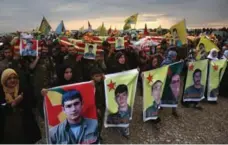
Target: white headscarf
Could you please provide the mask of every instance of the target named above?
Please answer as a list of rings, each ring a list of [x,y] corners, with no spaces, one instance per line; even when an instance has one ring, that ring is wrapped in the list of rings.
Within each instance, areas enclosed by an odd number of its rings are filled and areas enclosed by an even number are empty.
[[[214,60],[218,60],[218,57],[217,59],[218,55],[217,57],[213,57],[212,53],[213,55],[213,51],[214,52],[218,53],[218,50],[215,48],[211,49],[211,50],[208,56],[206,57],[209,59]]]

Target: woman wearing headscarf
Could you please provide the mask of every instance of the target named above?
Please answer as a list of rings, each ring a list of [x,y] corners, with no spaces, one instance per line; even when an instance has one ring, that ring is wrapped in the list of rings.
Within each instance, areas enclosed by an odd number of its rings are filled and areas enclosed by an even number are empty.
[[[30,96],[19,84],[19,78],[17,73],[12,69],[7,69],[5,70],[4,70],[1,77],[0,98],[0,114],[1,118],[0,129],[0,143],[7,144],[33,144],[37,142],[37,141],[41,139],[41,134],[33,113],[32,110],[32,106],[30,100]]]
[[[126,61],[126,57],[125,57],[124,53],[120,52],[117,52],[115,56],[115,59],[116,61],[109,72],[112,73],[122,72],[125,71],[129,70],[129,67]]]
[[[214,49],[210,50],[209,55],[207,57],[208,59],[213,61],[218,60],[218,50],[216,48],[212,48]]]
[[[163,61],[161,65],[161,66],[168,65],[174,63],[177,57],[177,52],[172,50],[168,51],[168,53],[166,59],[164,60]]]

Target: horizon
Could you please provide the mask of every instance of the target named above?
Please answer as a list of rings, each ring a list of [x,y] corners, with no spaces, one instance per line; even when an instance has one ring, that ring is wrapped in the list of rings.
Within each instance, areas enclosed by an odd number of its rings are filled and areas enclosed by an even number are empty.
[[[92,26],[92,29],[97,29],[103,22],[107,30],[111,25],[113,29],[117,28],[119,30],[123,29],[124,20],[135,13],[139,13],[136,29],[143,29],[146,23],[148,29],[156,29],[160,24],[162,28],[169,29],[174,24],[181,20],[186,19],[186,25],[188,29],[199,28],[217,28],[228,27],[228,12],[226,9],[228,6],[228,0],[194,0],[190,1],[186,0],[174,0],[170,1],[164,0],[144,0],[143,2],[139,0],[131,0],[131,4],[126,0],[118,0],[114,1],[110,0],[95,0],[91,1],[87,0],[67,0],[69,1],[64,0],[46,1],[45,0],[35,1],[22,0],[18,1],[12,0],[2,1],[0,7],[0,32],[29,31],[38,28],[44,15],[54,31],[62,19],[67,30],[77,30],[83,26],[86,30],[88,27],[88,20]]]

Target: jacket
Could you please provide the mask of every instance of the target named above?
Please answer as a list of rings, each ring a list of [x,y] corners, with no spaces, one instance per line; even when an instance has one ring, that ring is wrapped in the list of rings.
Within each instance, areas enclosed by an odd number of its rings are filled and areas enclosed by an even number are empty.
[[[70,125],[69,124],[66,120],[60,124],[54,127],[49,130],[49,142],[52,144],[95,144],[93,143],[97,144],[98,142],[98,132],[97,127],[98,125],[97,120],[90,119],[86,118],[83,118],[81,122],[81,128],[80,135],[77,140],[73,133],[70,129]]]

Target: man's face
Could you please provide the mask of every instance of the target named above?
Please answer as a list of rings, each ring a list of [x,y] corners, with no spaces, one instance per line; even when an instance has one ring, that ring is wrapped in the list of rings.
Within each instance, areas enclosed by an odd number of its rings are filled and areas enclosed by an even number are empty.
[[[201,72],[197,72],[196,74],[195,72],[194,79],[194,84],[196,85],[200,85],[201,83]]]
[[[202,43],[200,46],[199,44],[199,48],[201,51],[204,50],[204,45]]]
[[[176,30],[174,30],[173,33],[174,37],[178,37],[178,34]]]
[[[154,58],[152,61],[152,65],[153,67],[157,67],[158,66],[158,62],[157,58]]]
[[[122,46],[122,40],[120,39],[118,39],[118,46]]]
[[[26,48],[28,49],[32,49],[32,46],[33,44],[29,42],[28,44],[27,42]]]
[[[4,57],[8,59],[12,58],[12,51],[9,49],[5,50],[4,51]]]
[[[126,92],[122,92],[124,93],[118,93],[116,97],[116,101],[119,107],[119,108],[123,108],[129,105],[127,103],[128,93]]]
[[[157,83],[153,85],[152,91],[151,94],[154,98],[156,103],[159,103],[160,101],[161,94],[162,84],[161,82],[157,82]]]
[[[69,47],[68,49],[68,53],[71,55],[75,55],[76,53],[75,49],[73,48],[75,47]]]
[[[81,103],[80,99],[73,99],[75,100],[71,100],[64,102],[64,105],[63,110],[67,116],[68,119],[70,120],[74,120],[78,119],[81,115],[82,107],[82,101]]]
[[[177,98],[179,94],[180,88],[180,76],[178,75],[174,75],[171,80],[170,87],[172,91],[174,96]]]
[[[88,52],[92,53],[93,51],[93,47],[90,46],[88,49]]]

